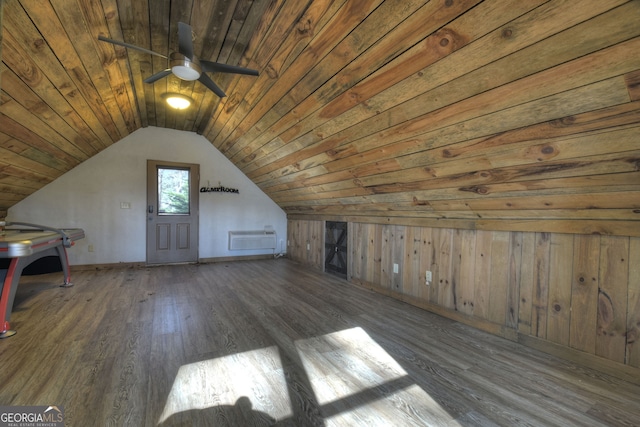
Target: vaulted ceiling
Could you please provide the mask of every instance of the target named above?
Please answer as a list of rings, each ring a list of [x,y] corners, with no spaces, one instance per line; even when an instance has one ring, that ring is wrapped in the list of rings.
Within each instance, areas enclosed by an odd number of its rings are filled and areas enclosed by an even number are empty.
[[[2,15],[0,122],[0,218],[17,202],[141,127],[153,126],[198,132],[211,142],[293,218],[332,218],[478,228],[640,235],[640,1],[604,0],[252,0],[4,0]],[[185,82],[172,75],[149,85],[142,80],[168,67],[166,59],[97,40],[101,36],[140,46],[165,55],[177,49],[178,21],[192,25],[194,52],[201,59],[258,69],[259,77],[213,73],[209,75],[228,95],[220,99],[199,82]],[[167,108],[161,96],[171,91],[193,98],[194,106],[181,112]]]

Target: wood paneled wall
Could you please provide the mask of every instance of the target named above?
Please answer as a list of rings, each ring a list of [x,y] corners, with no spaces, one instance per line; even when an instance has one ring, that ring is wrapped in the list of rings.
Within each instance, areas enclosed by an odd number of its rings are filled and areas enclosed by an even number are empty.
[[[294,221],[288,221],[287,234],[287,256],[291,259],[313,267],[322,270],[324,265],[323,259],[324,231],[324,221],[304,220],[298,220]]]
[[[640,238],[635,237],[526,232],[471,230],[349,222],[349,280],[411,303],[508,338],[537,343],[538,347],[573,350],[640,369]],[[295,221],[289,221],[290,257],[318,268],[323,268],[315,262],[316,256],[306,249],[307,241],[316,243],[318,232],[323,226],[323,221]],[[427,269],[432,272],[432,282],[427,286],[425,279]]]

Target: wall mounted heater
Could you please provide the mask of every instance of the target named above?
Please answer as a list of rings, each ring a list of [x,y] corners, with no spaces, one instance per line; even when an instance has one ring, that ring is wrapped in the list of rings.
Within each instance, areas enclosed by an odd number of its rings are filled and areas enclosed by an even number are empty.
[[[276,235],[275,231],[269,230],[260,230],[256,231],[229,231],[229,250],[243,250],[266,249],[276,249]]]

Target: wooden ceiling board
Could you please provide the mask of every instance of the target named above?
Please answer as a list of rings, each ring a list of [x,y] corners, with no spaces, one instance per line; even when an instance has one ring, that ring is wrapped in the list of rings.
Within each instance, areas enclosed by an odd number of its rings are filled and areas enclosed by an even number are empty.
[[[640,2],[632,0],[315,0],[295,1],[273,0],[75,0],[2,0],[0,43],[0,218],[15,203],[139,128],[153,126],[196,132],[204,136],[292,217],[480,229],[640,235],[640,54]],[[100,35],[139,46],[166,55],[177,49],[178,20],[192,25],[195,53],[199,58],[257,69],[259,77],[213,73],[209,76],[228,94],[222,100],[198,82],[185,82],[172,75],[149,85],[142,80],[168,67],[167,59],[99,41]],[[166,107],[161,96],[168,91],[190,96],[195,104],[183,112]]]

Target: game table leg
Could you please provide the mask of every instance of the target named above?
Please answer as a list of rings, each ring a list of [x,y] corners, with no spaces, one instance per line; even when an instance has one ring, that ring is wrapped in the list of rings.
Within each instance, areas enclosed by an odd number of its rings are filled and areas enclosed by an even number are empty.
[[[15,274],[18,267],[18,259],[13,259],[10,263],[8,269],[0,271],[0,278],[3,284],[0,294],[0,339],[8,338],[16,334],[16,331],[10,329],[9,317],[10,317],[15,291],[12,292],[14,282],[16,281]],[[11,305],[8,304],[11,299]],[[15,283],[15,284],[17,288],[17,283]]]
[[[65,246],[59,246],[55,248],[57,253],[60,260],[63,272],[64,277],[62,287],[71,287],[74,285],[71,281],[70,271],[67,252]]]
[[[4,270],[0,270],[0,279],[2,279],[2,289],[0,293],[0,339],[6,338],[15,335],[16,331],[10,329],[10,317],[15,297],[19,282],[23,269],[36,260],[46,256],[50,256],[55,255],[59,257],[64,275],[64,280],[61,287],[69,287],[73,286],[70,275],[70,271],[66,249],[62,245],[30,256],[11,259],[8,269]]]

